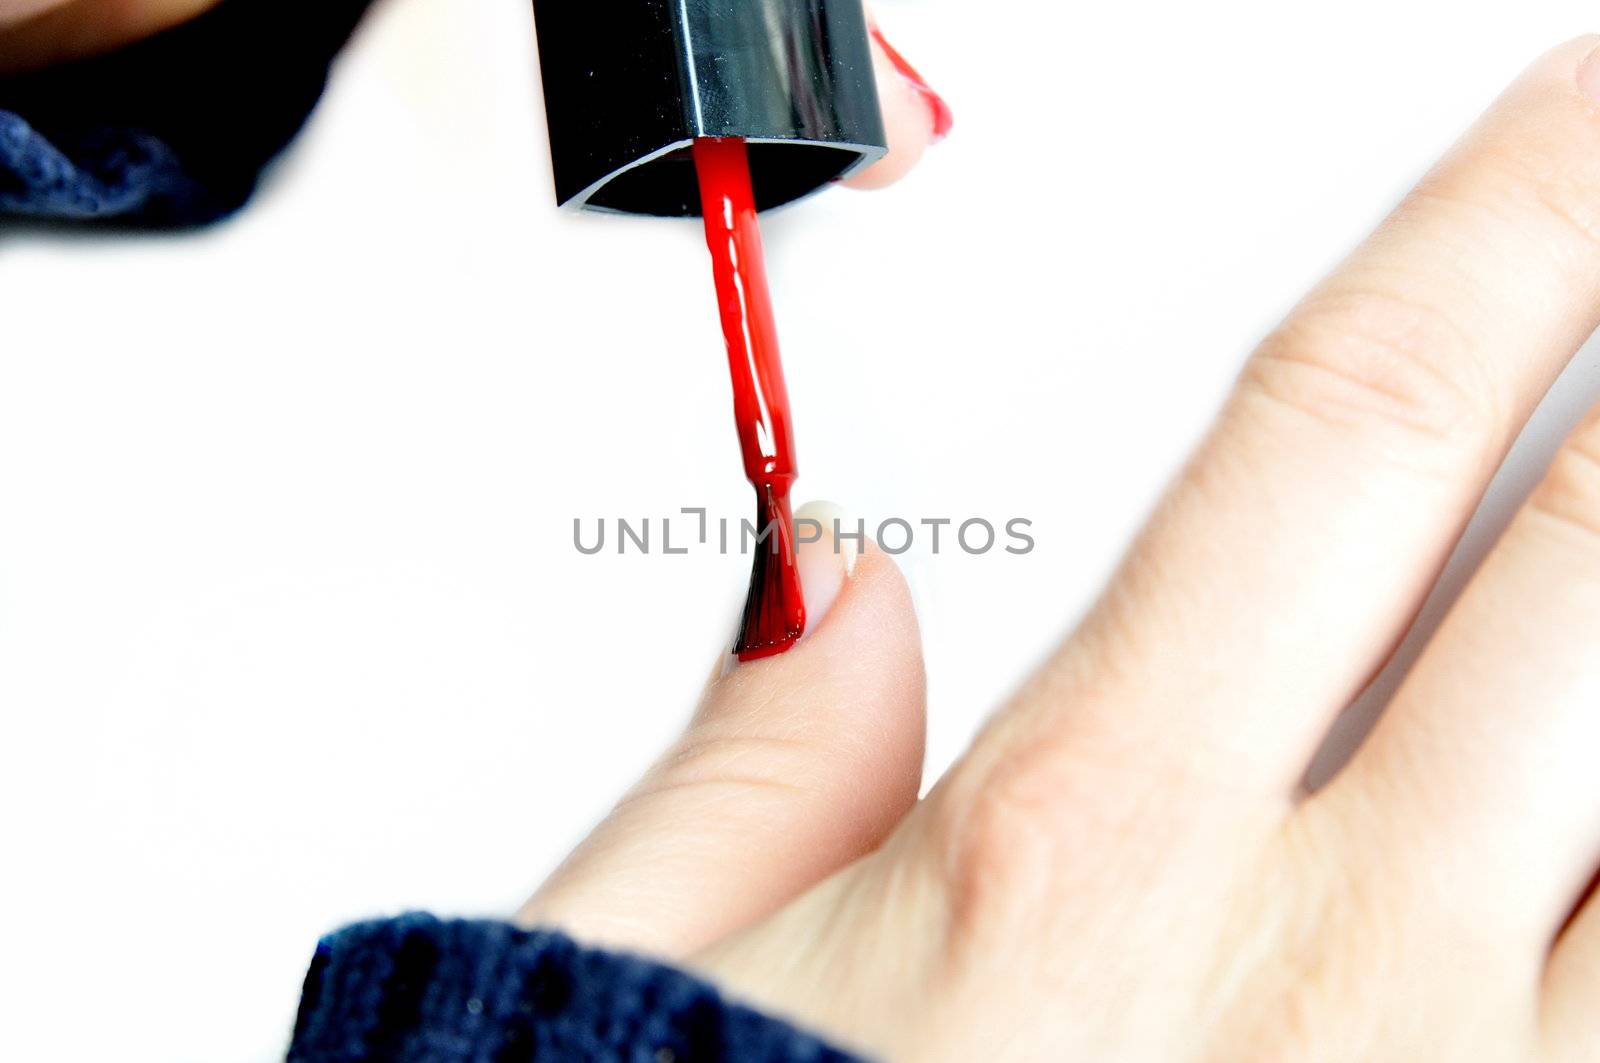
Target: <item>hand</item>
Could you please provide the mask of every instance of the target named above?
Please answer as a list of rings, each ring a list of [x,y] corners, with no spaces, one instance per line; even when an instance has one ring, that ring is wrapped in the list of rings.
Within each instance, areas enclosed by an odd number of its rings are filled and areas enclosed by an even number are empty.
[[[1600,850],[1600,415],[1580,428],[1450,614],[1363,747],[1325,789],[1307,796],[1299,785],[1327,727],[1397,645],[1510,442],[1558,372],[1600,322],[1600,61],[1593,36],[1544,56],[1334,275],[1314,290],[1250,360],[1216,427],[1166,498],[1089,618],[989,725],[960,763],[919,803],[923,687],[917,636],[905,587],[887,556],[870,549],[848,566],[821,542],[802,561],[818,624],[792,653],[715,678],[688,733],[525,907],[521,918],[696,966],[729,990],[866,1052],[900,1060],[1593,1059],[1600,1055],[1600,902],[1584,902]]]
[[[103,53],[172,27],[215,7],[221,0],[0,0],[0,76]],[[890,151],[878,164],[853,176],[846,184],[863,189],[882,188],[902,178],[918,163],[928,146],[937,140],[938,109],[943,103],[924,85],[897,68],[891,46],[880,36],[874,35],[873,50]]]

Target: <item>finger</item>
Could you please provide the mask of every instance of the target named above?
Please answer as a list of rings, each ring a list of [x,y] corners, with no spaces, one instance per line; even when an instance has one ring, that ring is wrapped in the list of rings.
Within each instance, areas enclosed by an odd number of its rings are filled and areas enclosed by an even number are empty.
[[[1600,858],[1600,780],[1594,769],[1594,753],[1600,746],[1600,417],[1599,410],[1567,443],[1542,483],[1491,553],[1403,684],[1367,743],[1322,799],[1334,817],[1381,806],[1385,814],[1367,830],[1370,843],[1383,846],[1388,863],[1451,885],[1441,907],[1486,915],[1485,927],[1502,926],[1540,955],[1590,879]]]
[[[0,28],[7,27],[31,18],[53,7],[58,6],[66,0],[0,0]]]
[[[797,515],[803,584],[813,625],[801,643],[782,656],[737,667],[712,683],[688,732],[518,914],[521,922],[563,926],[587,940],[669,956],[683,955],[757,919],[877,846],[917,800],[923,756],[923,675],[917,626],[905,583],[887,556],[871,548],[852,561],[849,540],[837,552],[832,534],[805,544],[808,519],[831,526],[832,514],[808,506]]]
[[[1600,1015],[1594,1004],[1600,997],[1600,906],[1591,897],[1576,913],[1553,949],[1545,973],[1541,1003],[1542,1032],[1547,1050],[1543,1057],[1553,1061],[1591,1061],[1600,1058]]]
[[[1577,70],[1600,36],[1560,46],[1532,66],[1372,237],[1302,303],[1251,359],[1219,423],[1161,507],[1088,622],[1046,675],[1042,695],[1023,703],[1024,723],[1062,729],[1060,705],[1072,703],[1071,729],[1084,741],[1108,737],[1238,787],[1289,797],[1334,714],[1357,694],[1409,624],[1509,445],[1540,397],[1600,320],[1600,105],[1580,91]]]
[[[27,70],[106,52],[179,24],[216,5],[217,0],[125,0],[121,2],[91,0],[0,0],[0,73]]]
[[[947,103],[884,34],[875,19],[869,19],[873,57],[889,150],[887,155],[869,168],[847,179],[845,184],[858,189],[871,190],[883,188],[901,179],[919,163],[928,147],[947,136],[953,126],[953,113]]]

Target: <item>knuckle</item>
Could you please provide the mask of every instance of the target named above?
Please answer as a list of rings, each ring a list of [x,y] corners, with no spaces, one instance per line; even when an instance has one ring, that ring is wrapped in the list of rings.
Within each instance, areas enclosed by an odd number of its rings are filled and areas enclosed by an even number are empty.
[[[1588,42],[1575,42],[1548,52],[1474,131],[1466,148],[1453,153],[1421,182],[1413,199],[1442,204],[1476,236],[1486,227],[1494,238],[1539,263],[1541,254],[1555,256],[1555,265],[1574,266],[1573,254],[1591,262],[1600,246],[1600,128],[1586,106],[1573,107],[1572,83],[1575,45],[1582,55],[1593,48]]]
[[[1105,748],[1088,749],[1068,734],[1010,734],[1006,746],[984,762],[967,762],[959,768],[935,808],[933,843],[958,941],[1014,939],[1017,934],[1036,935],[1075,917],[1063,898],[1139,894],[1162,877],[1177,835],[1191,831],[1183,813],[1185,786]]]
[[[1055,788],[1036,771],[1026,768],[1013,772],[1001,767],[978,782],[968,796],[945,801],[936,815],[937,853],[943,874],[952,922],[965,939],[981,938],[995,928],[1027,920],[1024,892],[1030,885],[1057,881],[1066,846],[1053,826],[1059,804],[1050,798]]]
[[[1530,498],[1530,509],[1542,519],[1564,530],[1576,533],[1596,547],[1600,547],[1600,416],[1594,416],[1570,438],[1558,453],[1543,480]]]
[[[1528,184],[1528,194],[1535,209],[1572,237],[1578,250],[1590,258],[1600,249],[1600,211],[1595,204],[1600,194],[1600,175],[1592,173],[1575,173],[1570,170],[1554,170],[1531,179]]]
[[[1242,383],[1246,388],[1338,428],[1361,433],[1400,434],[1408,444],[1419,439],[1446,446],[1454,454],[1465,448],[1480,450],[1505,422],[1500,396],[1485,365],[1476,339],[1449,314],[1427,303],[1375,288],[1331,290],[1314,294],[1262,346],[1248,366]]]
[[[1463,208],[1512,225],[1529,243],[1548,252],[1573,252],[1592,258],[1600,244],[1600,168],[1594,161],[1600,142],[1591,122],[1583,121],[1565,137],[1529,136],[1525,126],[1490,140],[1476,158],[1476,163],[1457,174],[1440,174],[1422,186],[1430,195],[1458,203]]]

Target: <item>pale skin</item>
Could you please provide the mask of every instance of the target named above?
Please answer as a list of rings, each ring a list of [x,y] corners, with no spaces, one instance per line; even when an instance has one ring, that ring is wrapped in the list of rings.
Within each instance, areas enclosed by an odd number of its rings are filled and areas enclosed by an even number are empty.
[[[1576,432],[1457,604],[1368,739],[1331,783],[1310,796],[1299,785],[1329,725],[1397,646],[1519,426],[1600,320],[1600,65],[1594,36],[1563,45],[1536,62],[1386,221],[1252,355],[1214,429],[1172,487],[1090,616],[920,801],[923,671],[907,591],[887,556],[868,550],[847,576],[809,559],[807,593],[839,591],[814,631],[791,654],[713,679],[687,734],[524,908],[521,918],[691,965],[737,996],[796,1019],[859,1051],[892,1060],[1600,1060],[1600,903],[1586,900],[1600,848],[1600,411]]]
[[[786,656],[718,671],[685,735],[525,906],[518,919],[690,966],[738,997],[807,1024],[844,1046],[892,1060],[1600,1060],[1600,902],[1587,898],[1600,855],[1600,410],[1585,419],[1471,582],[1363,745],[1326,787],[1307,795],[1299,784],[1329,725],[1396,647],[1510,442],[1561,369],[1600,323],[1600,60],[1589,36],[1540,57],[1402,204],[1251,356],[1213,430],[1171,488],[1087,620],[994,718],[955,767],[922,799],[923,675],[917,627],[903,579],[883,552],[836,555],[828,538],[804,548],[803,574],[815,625]]]

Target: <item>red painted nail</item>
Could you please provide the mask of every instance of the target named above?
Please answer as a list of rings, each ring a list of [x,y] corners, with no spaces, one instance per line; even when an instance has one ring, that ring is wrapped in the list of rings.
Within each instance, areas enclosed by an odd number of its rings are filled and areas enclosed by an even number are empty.
[[[923,98],[932,112],[934,121],[933,134],[934,143],[942,140],[951,132],[954,122],[953,112],[942,96],[933,89],[916,69],[886,39],[879,28],[874,25],[870,30],[872,37],[898,72]]]

